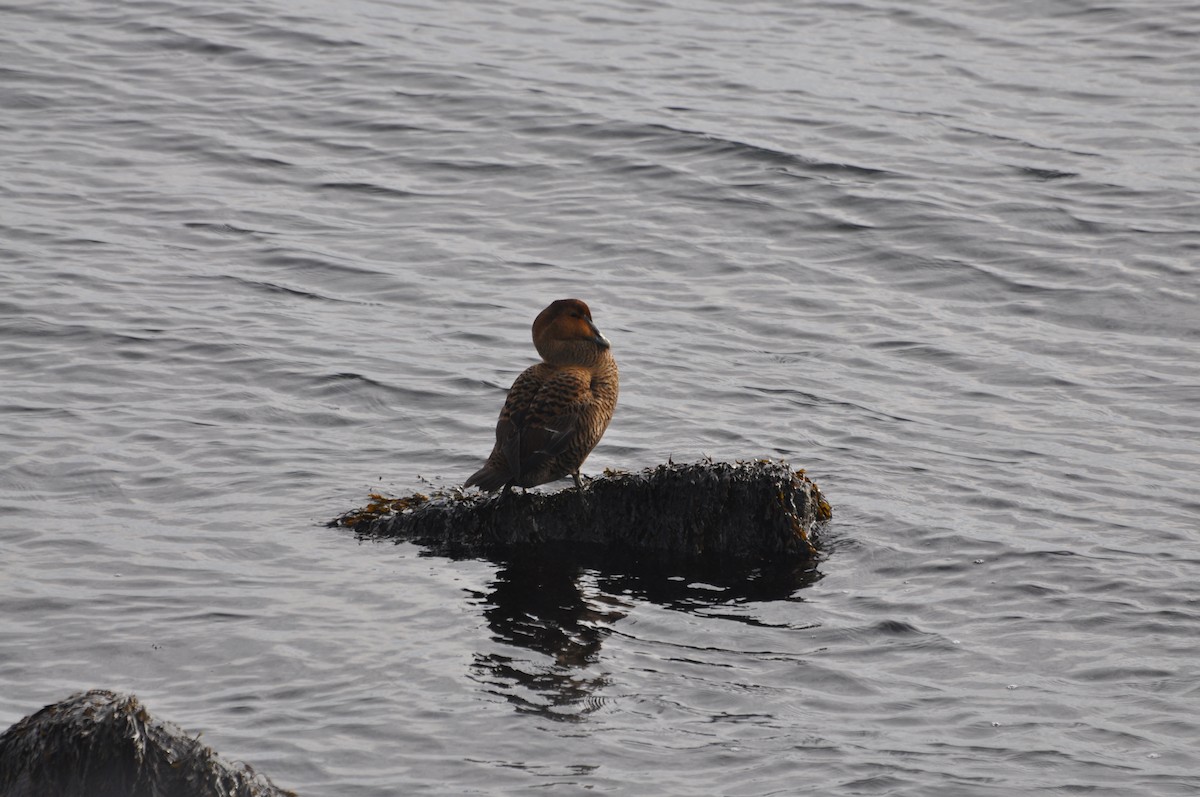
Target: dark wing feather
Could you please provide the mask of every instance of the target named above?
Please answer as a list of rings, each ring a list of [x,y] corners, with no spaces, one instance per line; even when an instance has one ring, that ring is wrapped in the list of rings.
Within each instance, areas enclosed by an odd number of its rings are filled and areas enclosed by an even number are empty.
[[[515,480],[518,474],[512,472],[511,462],[519,463],[519,456],[514,460],[511,454],[514,440],[519,444],[519,422],[527,407],[536,395],[542,384],[547,366],[538,364],[528,368],[520,374],[509,389],[505,404],[502,409],[495,429],[496,443],[485,465],[466,480],[464,487],[477,486],[486,491],[493,491]]]
[[[590,376],[576,369],[556,369],[539,380],[535,390],[511,397],[497,427],[497,444],[501,449],[513,479],[519,483],[523,475],[535,473],[566,450],[578,429],[578,419],[590,399]],[[518,385],[514,384],[513,393],[517,392]]]
[[[562,465],[557,461],[567,453],[583,428],[581,418],[593,399],[590,373],[583,368],[558,368],[542,363],[529,368],[518,377],[511,388],[497,423],[495,446],[485,466],[467,480],[463,486],[476,485],[485,490],[495,490],[507,484],[530,486],[555,479],[578,465]]]
[[[550,460],[560,455],[565,450],[576,430],[575,417],[568,415],[542,422],[527,420],[524,424],[509,424],[505,431],[507,436],[500,445],[513,479],[519,483],[523,474],[535,472],[541,468]]]

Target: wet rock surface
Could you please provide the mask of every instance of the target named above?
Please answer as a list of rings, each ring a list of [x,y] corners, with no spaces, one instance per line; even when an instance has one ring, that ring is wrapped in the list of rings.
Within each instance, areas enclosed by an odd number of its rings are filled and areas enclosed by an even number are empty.
[[[101,689],[76,694],[22,719],[0,735],[0,797],[295,797],[294,793],[280,789],[245,764],[225,762],[215,752],[177,726],[153,718],[136,697]]]
[[[784,461],[763,460],[731,463],[666,464],[637,473],[609,472],[585,482],[583,489],[568,488],[552,493],[513,491],[507,494],[485,494],[454,489],[393,499],[373,494],[371,504],[333,520],[329,525],[348,527],[363,537],[404,539],[425,546],[431,553],[455,556],[489,556],[532,547],[624,557],[644,563],[713,564],[755,566],[769,563],[802,562],[816,556],[811,536],[832,513],[816,485]]]

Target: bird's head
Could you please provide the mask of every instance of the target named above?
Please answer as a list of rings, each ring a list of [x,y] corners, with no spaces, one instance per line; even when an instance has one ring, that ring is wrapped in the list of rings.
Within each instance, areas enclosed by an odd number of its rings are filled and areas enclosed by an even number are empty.
[[[591,366],[598,360],[604,351],[609,349],[610,343],[600,332],[592,320],[589,305],[578,299],[561,299],[553,302],[538,315],[533,324],[532,332],[535,346],[544,360],[553,365],[570,365]]]

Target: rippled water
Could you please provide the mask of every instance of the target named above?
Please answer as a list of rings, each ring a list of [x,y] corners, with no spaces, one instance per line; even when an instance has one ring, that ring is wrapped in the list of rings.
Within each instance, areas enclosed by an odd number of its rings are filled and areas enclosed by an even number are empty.
[[[1200,788],[1200,499],[1200,166],[1200,3],[1186,2],[663,2],[94,2],[9,3],[0,17],[0,729],[79,688],[135,691],[151,709],[303,794],[602,792],[632,794],[1191,794]],[[666,576],[574,569],[560,562],[448,561],[320,526],[373,491],[462,482],[486,454],[504,387],[533,359],[528,323],[549,299],[584,297],[622,364],[622,404],[587,469],[779,455],[808,470],[836,508],[817,571],[789,583],[701,584]]]

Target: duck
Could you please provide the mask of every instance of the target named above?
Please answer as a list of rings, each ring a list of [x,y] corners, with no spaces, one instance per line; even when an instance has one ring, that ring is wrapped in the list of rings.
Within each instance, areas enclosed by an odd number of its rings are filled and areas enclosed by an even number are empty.
[[[582,489],[580,468],[607,429],[613,415],[619,392],[619,371],[608,340],[597,328],[587,304],[579,299],[559,299],[540,312],[532,324],[533,343],[542,361],[526,369],[512,384],[495,428],[496,442],[485,464],[465,481],[464,488],[475,486],[489,493],[501,488],[506,495],[513,486],[529,488],[571,475],[577,489]]]

